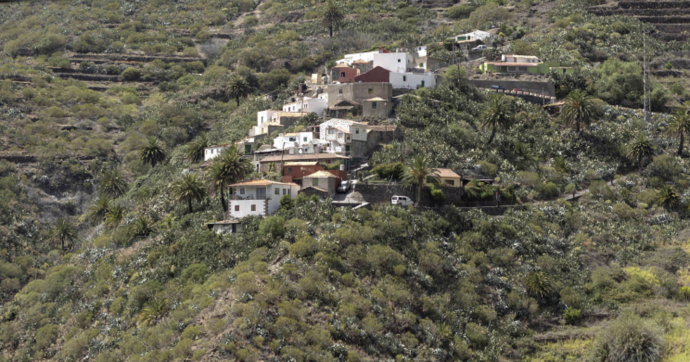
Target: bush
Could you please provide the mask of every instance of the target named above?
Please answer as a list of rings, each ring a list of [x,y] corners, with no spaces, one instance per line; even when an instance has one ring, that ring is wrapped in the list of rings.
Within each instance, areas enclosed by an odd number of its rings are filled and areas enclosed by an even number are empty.
[[[404,165],[399,162],[395,162],[397,163],[381,164],[373,168],[371,172],[377,175],[381,179],[385,180],[390,179],[397,180],[401,179],[404,172]]]
[[[59,330],[59,326],[49,324],[42,327],[37,331],[36,336],[36,344],[35,346],[37,350],[44,350],[56,341]]]
[[[127,80],[132,81],[139,80],[141,76],[141,74],[140,70],[135,68],[130,67],[121,72],[121,77]]]
[[[571,325],[578,325],[582,318],[582,313],[580,309],[572,308],[573,307],[568,307],[565,311],[563,315],[564,321],[565,319],[566,324]]]
[[[268,235],[275,239],[283,236],[285,232],[284,223],[285,225],[285,219],[279,216],[269,216],[261,221],[259,225],[259,235]]]
[[[625,314],[621,316],[598,336],[597,345],[594,351],[594,359],[598,361],[615,362],[643,361],[648,362],[655,362],[661,360],[664,344],[663,331],[659,328],[633,314]]]
[[[548,198],[557,197],[560,193],[558,188],[557,185],[552,182],[546,182],[541,185],[538,190],[542,198]]]
[[[459,19],[468,17],[475,9],[475,7],[469,4],[463,4],[459,5],[455,5],[445,10],[445,16],[449,18],[457,20]]]

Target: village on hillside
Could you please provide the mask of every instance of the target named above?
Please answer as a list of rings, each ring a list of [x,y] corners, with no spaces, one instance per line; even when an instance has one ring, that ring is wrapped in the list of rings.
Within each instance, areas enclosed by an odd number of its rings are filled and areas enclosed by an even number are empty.
[[[421,45],[410,50],[398,48],[395,52],[382,48],[360,53],[347,54],[328,70],[321,74],[313,74],[279,110],[265,110],[257,112],[256,125],[249,129],[246,137],[233,143],[209,146],[204,151],[204,160],[206,167],[227,148],[235,147],[252,162],[254,174],[262,177],[229,185],[230,200],[225,220],[210,222],[206,226],[219,232],[238,232],[241,218],[251,215],[268,216],[280,210],[280,199],[285,196],[296,198],[299,194],[314,195],[323,200],[330,198],[335,206],[360,207],[382,201],[379,195],[374,196],[364,190],[364,184],[357,187],[362,178],[362,171],[368,169],[367,158],[382,146],[401,139],[402,135],[395,118],[395,110],[407,92],[421,88],[434,87],[441,80],[436,71],[453,64],[431,56],[427,51],[428,45]],[[553,62],[546,63],[533,56],[503,55],[497,59],[481,62],[478,68],[482,74],[510,75],[531,74],[549,75],[553,68],[571,73],[572,67],[563,67]],[[541,95],[538,84],[528,89],[530,83],[511,80],[477,80],[473,85],[486,91],[515,95],[536,103],[555,103],[555,94]],[[461,50],[465,60],[477,59],[496,36],[490,32],[477,30],[449,38],[452,50]],[[473,177],[463,177],[451,169],[436,169],[436,176],[442,179],[441,189],[459,189]],[[313,124],[298,124],[308,114],[318,121]],[[382,202],[390,202],[392,196],[411,197],[402,193],[388,196]],[[509,88],[511,83],[520,83],[522,88]],[[278,177],[268,178],[269,173],[278,173]],[[482,181],[494,182],[489,178]]]

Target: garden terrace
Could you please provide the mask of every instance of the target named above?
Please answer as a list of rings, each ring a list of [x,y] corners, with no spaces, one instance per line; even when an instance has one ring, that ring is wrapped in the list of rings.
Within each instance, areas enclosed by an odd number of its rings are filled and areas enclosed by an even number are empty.
[[[664,41],[675,40],[684,40],[685,36],[681,34],[689,29],[690,21],[690,2],[684,1],[623,1],[614,6],[606,5],[589,7],[589,11],[596,15],[602,16],[621,15],[634,17],[642,21],[656,25],[657,31],[656,37]]]
[[[205,65],[208,60],[204,58],[196,57],[159,56],[151,55],[116,54],[81,54],[70,57],[71,62],[89,61],[96,64],[116,62],[145,63],[151,62],[157,59],[167,63],[176,63],[200,61],[204,62]]]

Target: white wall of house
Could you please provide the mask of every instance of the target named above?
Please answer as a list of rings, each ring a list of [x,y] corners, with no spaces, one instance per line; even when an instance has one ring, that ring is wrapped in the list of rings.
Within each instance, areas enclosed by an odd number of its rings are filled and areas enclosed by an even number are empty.
[[[413,56],[405,52],[398,53],[380,53],[374,54],[373,67],[379,66],[392,72],[406,72],[408,68],[414,68],[414,60]]]
[[[263,111],[257,112],[257,126],[261,126],[263,123],[270,122],[272,118],[273,115],[279,111],[271,110],[267,110]]]
[[[280,210],[280,199],[284,195],[290,195],[291,199],[297,197],[300,188],[299,185],[288,183],[281,183],[275,182],[266,186],[241,186],[233,187],[233,194],[229,203],[229,209],[228,214],[234,218],[240,218],[251,215],[269,216]],[[263,192],[259,191],[263,188]]]
[[[472,32],[463,34],[457,35],[453,37],[456,41],[465,40],[480,40],[484,42],[488,40],[492,40],[495,36],[492,34],[488,32],[477,30]]]
[[[283,106],[283,111],[293,113],[309,113],[313,112],[320,116],[324,110],[328,107],[328,101],[327,94],[324,98],[320,97],[316,98],[306,97],[299,99],[295,102],[289,103]]]
[[[348,65],[350,65],[355,61],[359,60],[363,60],[368,62],[373,61],[374,54],[378,54],[379,53],[378,49],[377,51],[358,53],[346,54],[343,59],[337,61],[336,63],[344,63]]]
[[[390,72],[390,82],[394,88],[401,88],[416,89],[420,87],[433,87],[436,85],[435,81],[435,77],[433,73],[398,73]]]
[[[539,63],[539,59],[537,57],[533,56],[511,55],[502,55],[502,60],[503,62],[514,63],[532,63],[536,64]]]
[[[320,139],[327,142],[327,148],[324,152],[348,155],[349,151],[349,147],[353,141],[367,141],[366,124],[344,119],[332,119],[319,125],[320,131]]]
[[[229,146],[211,146],[213,147],[208,147],[204,149],[204,161],[207,161],[216,157],[220,155],[224,149],[225,149]]]
[[[427,46],[425,45],[423,46],[417,46],[415,49],[415,51],[417,55],[417,57],[426,57],[427,55]]]
[[[314,139],[314,134],[311,132],[300,132],[298,133],[292,133],[281,135],[275,138],[273,143],[273,147],[280,150],[287,149],[294,147],[302,147],[303,145],[308,144]]]

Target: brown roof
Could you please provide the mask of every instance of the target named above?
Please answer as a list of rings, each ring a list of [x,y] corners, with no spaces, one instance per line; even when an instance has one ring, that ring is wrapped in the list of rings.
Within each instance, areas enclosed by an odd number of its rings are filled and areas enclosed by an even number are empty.
[[[332,67],[334,68],[350,68],[349,65],[348,65],[344,63],[340,63],[342,64],[338,64],[334,66]]]
[[[305,114],[298,112],[291,112],[279,111],[273,114],[277,114],[281,117],[296,117],[298,118],[303,116]]]
[[[256,180],[252,180],[228,185],[228,187],[247,186],[266,186],[274,184],[285,185],[298,185],[294,183],[287,183],[268,180],[262,179],[258,179]]]
[[[523,63],[503,62],[487,62],[487,64],[490,64],[496,66],[530,66],[535,67],[540,65],[540,63]]]
[[[309,177],[310,178],[336,178],[336,176],[335,176],[329,172],[321,170],[306,176],[304,176],[305,178]]]
[[[308,161],[304,162],[287,162],[286,161],[285,166],[313,166],[318,165],[318,162],[316,161]]]
[[[354,64],[368,64],[369,62],[370,61],[366,61],[362,59],[358,59],[360,60],[357,60],[351,63]]]
[[[460,176],[450,169],[444,168],[437,168],[435,173],[438,177],[449,178],[461,178],[461,176]]]
[[[350,159],[350,157],[340,155],[336,154],[324,153],[316,153],[312,154],[307,154],[285,155],[278,155],[270,156],[266,157],[259,161],[261,163],[271,162],[290,161],[309,161],[313,160],[336,159]]]
[[[347,134],[351,134],[352,133],[348,130],[344,128],[340,127],[332,127],[342,132]]]
[[[212,148],[225,147],[229,147],[229,144],[221,144],[217,145],[214,145],[206,147],[207,148]]]
[[[367,128],[368,130],[379,131],[393,131],[397,129],[397,125],[368,125]]]

